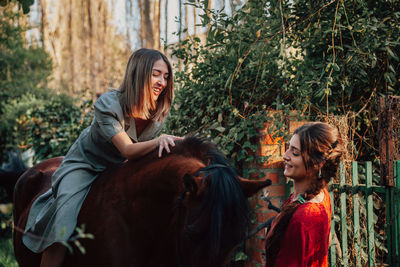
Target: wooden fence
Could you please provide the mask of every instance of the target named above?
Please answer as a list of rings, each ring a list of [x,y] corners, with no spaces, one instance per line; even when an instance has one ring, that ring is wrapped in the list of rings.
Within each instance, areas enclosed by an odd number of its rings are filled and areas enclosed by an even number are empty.
[[[339,183],[331,183],[330,188],[332,210],[331,233],[332,239],[329,254],[329,260],[330,266],[400,266],[400,249],[399,245],[400,239],[400,161],[396,161],[394,165],[395,182],[394,186],[381,186],[373,185],[373,171],[371,162],[365,162],[365,172],[363,177],[364,183],[360,183],[359,175],[359,162],[351,162],[351,184],[346,183],[346,173],[343,163],[340,168]],[[377,195],[384,201],[380,207],[385,209],[384,228],[379,230],[379,228],[374,222],[374,202]],[[383,232],[386,239],[383,243],[377,242],[376,230]],[[382,251],[379,262],[376,258],[376,250]],[[334,202],[335,196],[339,195],[339,204]],[[335,212],[340,218],[338,225],[335,219]],[[366,225],[361,225],[361,215],[366,223]],[[361,229],[365,234],[363,243],[361,236]],[[349,241],[351,241],[351,252],[349,249]],[[366,210],[366,214],[361,214],[362,210]],[[382,245],[382,247],[376,247],[377,243]]]

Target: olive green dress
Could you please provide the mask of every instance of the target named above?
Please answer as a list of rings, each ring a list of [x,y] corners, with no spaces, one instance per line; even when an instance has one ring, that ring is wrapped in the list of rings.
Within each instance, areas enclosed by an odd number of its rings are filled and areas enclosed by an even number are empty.
[[[69,150],[62,163],[52,177],[52,188],[35,200],[31,208],[23,237],[23,243],[34,252],[39,253],[55,242],[68,241],[76,227],[78,214],[80,209],[93,181],[97,178],[98,174],[104,171],[108,167],[123,162],[125,159],[111,141],[111,138],[125,129],[130,138],[136,142],[150,140],[157,136],[161,130],[163,122],[151,122],[143,131],[141,135],[137,137],[134,118],[126,121],[119,101],[120,91],[112,90],[102,95],[94,105],[94,118],[90,126],[84,130]]]

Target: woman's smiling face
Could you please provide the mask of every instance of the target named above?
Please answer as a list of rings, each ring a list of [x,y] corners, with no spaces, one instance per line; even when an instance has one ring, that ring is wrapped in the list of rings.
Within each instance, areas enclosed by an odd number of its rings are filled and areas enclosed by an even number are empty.
[[[294,134],[291,139],[289,143],[289,147],[288,150],[284,153],[283,157],[285,164],[284,175],[291,178],[295,180],[301,180],[307,176],[307,170],[305,166],[303,158],[301,154],[300,137],[296,134]]]
[[[151,81],[152,85],[152,96],[154,101],[158,101],[157,100],[159,96],[167,85],[169,77],[168,68],[167,64],[161,59],[155,61],[152,71],[152,77]]]

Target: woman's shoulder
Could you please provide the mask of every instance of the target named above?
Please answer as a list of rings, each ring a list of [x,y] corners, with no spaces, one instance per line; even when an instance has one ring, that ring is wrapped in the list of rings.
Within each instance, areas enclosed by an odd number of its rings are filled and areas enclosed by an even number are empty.
[[[110,90],[100,95],[98,99],[96,100],[98,101],[117,100],[119,101],[120,95],[120,91],[119,91],[116,89],[110,89]]]
[[[318,223],[320,220],[324,220],[329,219],[330,209],[330,197],[328,191],[324,189],[324,193],[323,200],[320,202],[314,203],[316,202],[307,202],[301,205],[296,211],[293,215],[292,220],[298,220],[302,221],[306,218],[313,218],[312,222]]]
[[[97,99],[95,103],[95,107],[107,106],[108,107],[115,105],[120,106],[120,92],[117,90],[113,89],[104,93]]]
[[[114,116],[118,116],[121,119],[123,119],[123,113],[122,108],[120,102],[120,92],[116,90],[110,90],[110,91],[103,93],[97,100],[94,105],[95,110],[95,114],[96,112],[98,117],[101,114],[107,115],[112,114],[114,114]]]

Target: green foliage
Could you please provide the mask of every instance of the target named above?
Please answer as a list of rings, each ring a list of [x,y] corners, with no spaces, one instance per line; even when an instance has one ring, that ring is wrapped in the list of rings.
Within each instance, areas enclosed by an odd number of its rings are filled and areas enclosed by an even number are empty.
[[[11,150],[16,147],[23,149],[33,148],[35,155],[34,162],[57,156],[65,155],[72,143],[76,140],[83,129],[90,125],[92,116],[91,107],[93,101],[84,101],[80,105],[76,105],[77,100],[66,95],[51,95],[47,98],[40,99],[30,94],[26,94],[17,99],[13,99],[3,107],[2,121],[5,122],[0,129],[3,132],[7,133],[5,137],[7,150]]]
[[[377,129],[377,99],[384,94],[400,95],[400,62],[398,56],[400,52],[400,1],[336,1],[327,3],[322,1],[294,1],[287,16],[287,25],[291,25],[290,46],[302,52],[303,58],[297,65],[296,69],[290,68],[292,78],[288,87],[290,91],[288,97],[298,102],[296,95],[300,90],[310,101],[309,106],[303,107],[310,109],[310,115],[326,113],[342,115],[351,111],[356,120],[355,128],[356,132],[355,145],[361,159],[370,159],[378,150],[375,129]]]
[[[95,238],[93,234],[87,233],[85,233],[85,224],[83,224],[79,227],[76,227],[75,230],[76,234],[67,241],[63,241],[62,243],[65,247],[66,246],[70,253],[74,253],[73,246],[75,246],[78,250],[78,251],[84,255],[86,254],[86,250],[84,246],[81,243],[79,239],[93,239]]]
[[[23,36],[28,29],[20,25],[21,13],[15,12],[11,5],[1,9],[0,24],[0,115],[1,119],[0,132],[0,161],[4,160],[5,150],[7,145],[9,146],[14,143],[8,143],[11,134],[16,135],[21,133],[12,133],[14,120],[30,106],[33,110],[40,102],[49,97],[50,93],[46,87],[48,78],[52,69],[50,57],[42,48],[32,44],[28,46]],[[9,110],[7,116],[3,116],[7,105],[13,105],[17,110]]]
[[[16,267],[18,266],[15,260],[12,241],[12,211],[13,207],[12,204],[0,204],[0,267],[4,266],[5,267]]]
[[[13,242],[12,238],[7,238],[5,239],[0,239],[0,267],[18,267],[18,265],[15,259],[13,247]]]
[[[0,95],[1,103],[7,102],[9,98],[17,97],[25,93],[30,92],[36,94],[38,88],[46,88],[48,78],[52,71],[51,59],[44,49],[34,44],[27,45],[23,37],[28,28],[21,26],[19,22],[21,14],[14,11],[10,8],[6,8],[1,11],[0,22]]]
[[[250,0],[231,17],[220,11],[206,10],[206,1],[191,0],[191,4],[203,10],[202,24],[209,27],[205,45],[196,37],[190,37],[178,44],[170,47],[172,54],[181,61],[181,70],[176,73],[177,92],[170,119],[167,124],[168,130],[180,135],[197,132],[212,139],[224,153],[234,160],[237,167],[243,171],[246,161],[253,161],[257,145],[258,129],[262,128],[265,122],[272,122],[275,133],[285,137],[286,132],[284,118],[292,110],[297,110],[300,116],[307,119],[319,119],[323,116],[352,114],[356,121],[355,148],[359,157],[371,157],[378,147],[374,129],[377,125],[376,97],[386,93],[400,94],[400,83],[398,79],[400,71],[399,55],[400,51],[400,1],[284,1]],[[270,110],[282,111],[271,120]]]
[[[273,106],[278,110],[282,105],[280,101],[280,89],[285,81],[279,77],[280,68],[276,60],[266,63],[267,58],[279,58],[279,38],[274,38],[269,42],[261,42],[259,37],[276,26],[268,23],[268,13],[264,7],[262,1],[249,1],[246,6],[239,10],[234,17],[229,17],[221,12],[213,12],[210,30],[207,37],[207,43],[203,45],[198,37],[183,41],[179,46],[173,48],[173,54],[183,61],[183,70],[176,73],[176,80],[179,88],[167,127],[176,134],[180,135],[197,132],[204,136],[211,137],[223,152],[234,160],[238,168],[242,170],[246,163],[254,161],[254,153],[257,149],[258,129],[262,129],[268,113],[267,107]],[[208,22],[207,17],[203,17],[203,25]]]
[[[244,252],[240,251],[238,252],[237,252],[233,258],[234,261],[243,261],[247,259],[248,259],[248,257]]]
[[[22,8],[24,14],[26,14],[30,12],[30,6],[34,4],[34,0],[19,0],[15,1],[11,0],[1,0],[0,2],[0,6],[5,6],[10,3],[17,2],[18,2],[18,7],[21,8]]]

